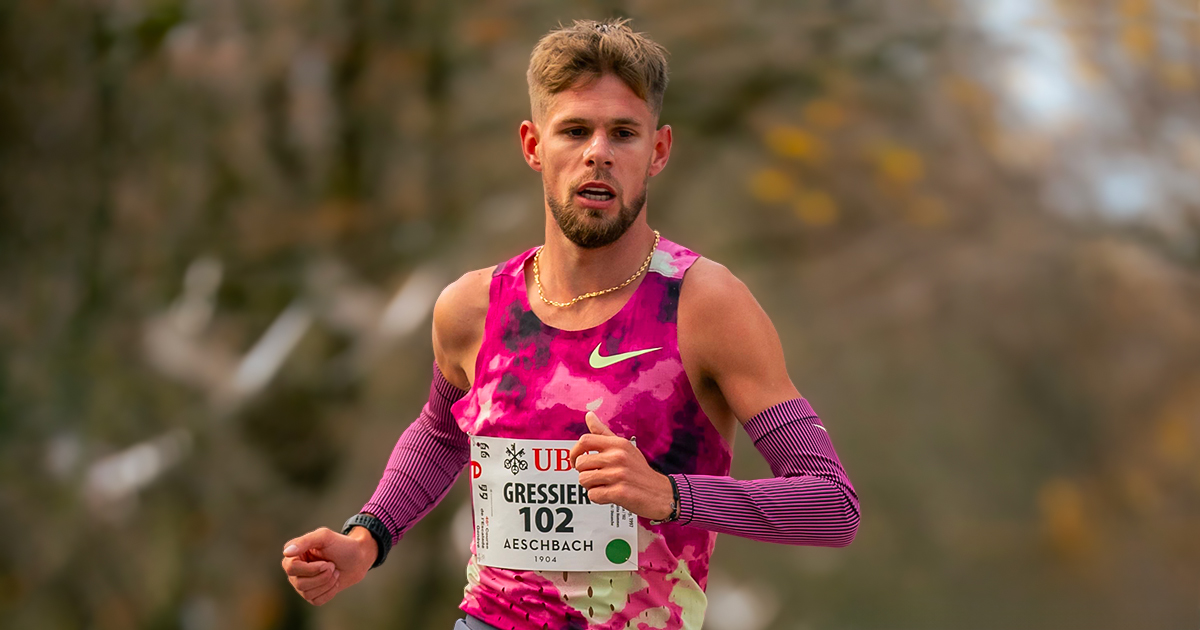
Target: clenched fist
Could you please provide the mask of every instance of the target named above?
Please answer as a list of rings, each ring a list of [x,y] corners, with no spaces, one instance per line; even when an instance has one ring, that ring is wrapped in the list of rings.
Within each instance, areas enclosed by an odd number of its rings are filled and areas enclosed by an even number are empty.
[[[628,440],[616,435],[591,411],[585,417],[590,433],[582,436],[570,452],[571,465],[579,472],[579,483],[587,489],[589,501],[600,504],[616,504],[639,516],[654,520],[663,520],[671,514],[673,498],[671,482],[666,476],[652,469],[640,450]]]
[[[376,559],[378,547],[368,531],[361,527],[356,527],[347,535],[339,534],[327,528],[321,528],[287,542],[283,551],[282,567],[294,589],[310,603],[319,606],[329,601],[340,591],[362,580]]]

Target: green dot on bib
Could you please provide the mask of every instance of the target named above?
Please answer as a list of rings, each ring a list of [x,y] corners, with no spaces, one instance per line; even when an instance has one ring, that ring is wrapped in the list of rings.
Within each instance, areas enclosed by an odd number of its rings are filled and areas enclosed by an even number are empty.
[[[616,564],[620,564],[625,562],[631,557],[632,551],[630,544],[626,541],[622,539],[613,539],[607,545],[605,551],[606,555],[610,562]]]

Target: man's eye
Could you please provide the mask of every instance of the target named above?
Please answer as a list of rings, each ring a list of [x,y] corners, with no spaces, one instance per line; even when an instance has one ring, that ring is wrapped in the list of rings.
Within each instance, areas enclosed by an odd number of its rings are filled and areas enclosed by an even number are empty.
[[[631,130],[624,129],[616,131],[616,135],[621,138],[632,138],[635,134]]]
[[[586,130],[579,128],[574,128],[566,130],[566,134],[572,137],[584,137],[586,134]]]

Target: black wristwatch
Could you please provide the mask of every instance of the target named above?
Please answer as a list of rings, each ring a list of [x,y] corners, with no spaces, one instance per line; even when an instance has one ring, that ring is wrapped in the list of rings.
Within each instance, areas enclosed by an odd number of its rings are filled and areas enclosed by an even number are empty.
[[[377,558],[370,568],[376,568],[384,562],[392,544],[392,536],[381,520],[373,515],[365,513],[360,513],[348,518],[342,529],[342,534],[347,535],[356,526],[366,528],[377,544],[378,550]]]
[[[665,475],[670,482],[672,489],[672,495],[671,511],[667,518],[660,520],[650,520],[649,525],[659,525],[677,521],[680,515],[680,492],[676,480],[670,475]]]

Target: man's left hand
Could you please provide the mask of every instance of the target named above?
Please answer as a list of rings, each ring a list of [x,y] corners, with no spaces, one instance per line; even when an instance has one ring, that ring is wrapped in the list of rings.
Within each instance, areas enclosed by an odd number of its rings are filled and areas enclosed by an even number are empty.
[[[583,435],[568,455],[573,466],[579,473],[579,483],[587,489],[589,501],[599,504],[616,504],[639,516],[653,520],[664,520],[670,515],[673,493],[670,481],[666,476],[652,469],[639,449],[628,440],[615,434],[590,410],[585,417],[590,433]]]

